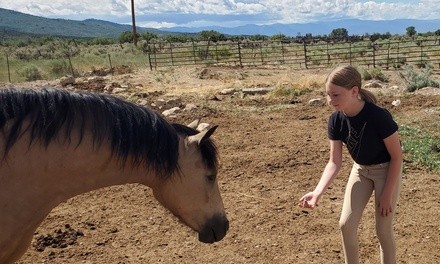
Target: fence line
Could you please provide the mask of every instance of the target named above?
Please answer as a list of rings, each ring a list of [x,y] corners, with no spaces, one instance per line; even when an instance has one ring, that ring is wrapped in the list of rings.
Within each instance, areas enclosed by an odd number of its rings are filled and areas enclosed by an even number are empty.
[[[110,67],[110,73],[115,67],[127,65],[135,60],[141,65],[147,64],[152,70],[162,67],[194,65],[224,65],[241,66],[288,65],[293,68],[300,69],[326,68],[343,63],[348,63],[360,66],[373,67],[380,67],[386,69],[398,69],[407,64],[413,64],[419,67],[423,67],[429,64],[436,70],[440,69],[440,40],[436,38],[428,38],[421,40],[383,41],[373,42],[369,41],[349,42],[305,42],[301,42],[284,40],[280,41],[235,41],[213,42],[209,41],[201,42],[174,43],[166,42],[144,42],[138,50],[129,44],[125,46],[121,44],[116,46],[119,51],[113,52],[109,50],[116,50],[115,46],[99,46],[90,52],[102,62],[92,61],[88,66],[95,69],[101,67]],[[84,70],[80,56],[81,52],[86,54],[88,46],[81,47],[76,46],[66,51],[64,45],[60,51],[52,45],[45,49],[39,46],[35,53],[27,48],[22,52],[10,51],[16,53],[12,56],[6,52],[5,64],[0,57],[0,81],[11,81],[11,71],[23,68],[27,64],[48,65],[47,61],[54,60],[67,61],[67,66],[55,65],[55,68],[68,69],[61,74],[69,74],[76,75],[80,67]],[[36,53],[37,57],[31,57]],[[11,68],[10,64],[16,66]],[[15,60],[10,59],[15,56]],[[87,56],[86,61],[90,61]]]
[[[421,68],[429,63],[434,67],[440,68],[440,42],[437,38],[414,41],[410,40],[404,41],[392,41],[376,43],[371,41],[339,43],[325,42],[309,44],[305,42],[301,43],[282,41],[253,41],[206,43],[167,43],[163,42],[151,43],[145,43],[143,47],[144,52],[148,53],[149,63],[151,69],[160,67],[205,64],[230,64],[244,66],[286,64],[306,69],[324,67],[341,63],[347,63],[370,67],[381,67],[386,69],[399,68],[406,64],[415,64]]]

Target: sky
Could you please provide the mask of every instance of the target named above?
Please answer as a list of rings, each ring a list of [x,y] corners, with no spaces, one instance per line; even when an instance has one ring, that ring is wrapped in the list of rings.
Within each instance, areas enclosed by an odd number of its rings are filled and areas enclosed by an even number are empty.
[[[294,23],[305,23],[355,18],[365,20],[416,19],[440,19],[440,0],[369,0],[279,0],[135,0],[136,26],[155,28],[163,28],[179,26],[190,27],[215,26],[232,27],[249,24],[261,25],[279,23],[287,24]],[[58,18],[78,20],[82,20],[91,18],[104,20],[122,24],[131,24],[131,0],[0,0],[0,8],[9,9],[29,14],[50,18]]]

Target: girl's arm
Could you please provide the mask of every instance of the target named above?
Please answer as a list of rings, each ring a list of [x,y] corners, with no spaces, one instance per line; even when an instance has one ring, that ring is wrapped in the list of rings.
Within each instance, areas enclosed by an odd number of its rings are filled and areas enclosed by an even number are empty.
[[[299,206],[307,208],[314,208],[321,196],[322,196],[338,173],[342,165],[342,141],[338,140],[330,140],[330,155],[329,160],[316,187],[315,187],[314,191],[308,193],[302,197],[299,201]]]
[[[392,202],[393,194],[397,189],[396,187],[399,183],[399,179],[401,175],[402,162],[403,158],[402,150],[399,137],[397,132],[384,139],[384,143],[391,158],[388,171],[387,179],[379,201],[378,208],[382,216],[386,216],[392,212]]]

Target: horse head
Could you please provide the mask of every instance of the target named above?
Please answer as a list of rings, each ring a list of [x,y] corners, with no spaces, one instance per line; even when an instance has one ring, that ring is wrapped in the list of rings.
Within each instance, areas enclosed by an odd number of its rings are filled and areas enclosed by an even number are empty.
[[[229,222],[227,218],[218,185],[217,170],[217,154],[215,146],[210,138],[218,126],[216,126],[199,131],[190,126],[186,126],[175,124],[180,138],[179,143],[179,169],[173,177],[153,188],[153,192],[156,198],[162,205],[168,209],[185,224],[197,232],[199,241],[206,243],[211,243],[219,241],[225,236],[229,226]]]

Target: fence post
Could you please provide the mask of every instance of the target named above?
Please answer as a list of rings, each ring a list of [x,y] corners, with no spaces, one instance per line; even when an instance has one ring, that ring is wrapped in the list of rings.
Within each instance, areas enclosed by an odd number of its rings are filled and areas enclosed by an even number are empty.
[[[10,68],[8,54],[6,53],[7,68],[8,74],[8,78],[10,84],[11,82]]]
[[[242,59],[241,54],[240,41],[237,42],[238,48],[239,61],[239,65],[242,66]]]
[[[194,64],[197,64],[196,58],[196,54],[194,40],[192,40],[192,46],[193,56]]]
[[[280,40],[281,48],[282,60],[282,64],[286,63],[285,62],[284,49],[284,44],[282,40]]]
[[[329,47],[329,43],[327,40],[326,44],[326,48],[327,58],[327,65],[330,65],[330,60]]]
[[[304,64],[306,69],[308,69],[307,60],[307,54],[306,43],[304,39],[303,40],[304,56]]]
[[[420,43],[420,68],[424,67],[423,66],[423,40],[421,40]]]
[[[390,53],[390,42],[388,39],[388,46],[387,59],[386,68],[388,71],[389,67]]]
[[[169,42],[170,50],[171,64],[173,67],[174,65],[173,54],[172,45],[171,41]]]
[[[156,43],[154,43],[154,50],[153,48],[154,56],[154,66],[156,70],[157,68],[157,54]]]
[[[108,54],[108,58],[110,66],[110,71],[113,76],[113,69],[111,60],[111,56],[112,55]]]
[[[259,43],[260,48],[260,52],[261,64],[264,65],[263,53],[262,46],[262,42]]]
[[[350,40],[349,45],[349,63],[351,66],[352,62],[352,43]]]
[[[75,75],[71,60],[70,55],[71,54],[67,54],[68,59],[71,71],[73,77],[75,78]]]
[[[375,43],[373,42],[372,41],[371,46],[373,50],[373,68],[376,68],[375,59],[375,50],[376,52],[375,47]]]
[[[144,43],[144,47],[146,46],[147,48],[146,47],[146,51],[148,58],[148,62],[150,69],[151,72],[152,70],[151,55],[151,53],[150,44],[148,40],[146,41],[146,45]]]

